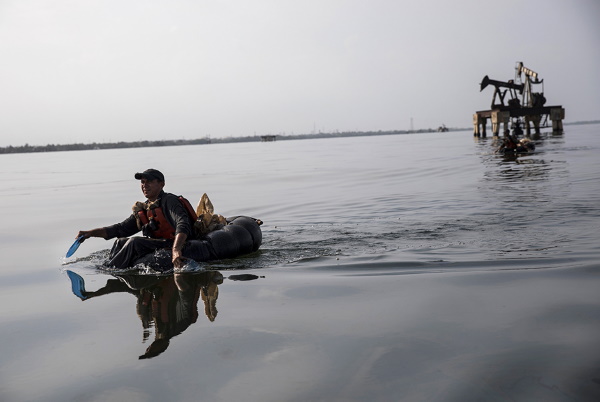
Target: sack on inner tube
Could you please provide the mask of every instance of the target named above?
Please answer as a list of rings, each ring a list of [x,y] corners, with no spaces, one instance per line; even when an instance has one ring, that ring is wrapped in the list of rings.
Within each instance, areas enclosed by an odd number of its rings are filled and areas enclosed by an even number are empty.
[[[193,224],[197,237],[201,240],[189,241],[188,248],[196,261],[207,261],[207,259],[220,259],[231,258],[258,250],[262,240],[262,233],[259,226],[263,223],[259,220],[244,216],[238,216],[227,219],[221,215],[214,213],[214,206],[205,192],[199,202],[196,209],[197,221]],[[202,244],[203,241],[208,241],[208,245]]]
[[[213,231],[221,228],[227,224],[226,218],[218,214],[214,214],[214,208],[212,203],[206,193],[204,193],[198,203],[196,210],[197,219],[194,223],[194,230],[197,237],[201,237]]]

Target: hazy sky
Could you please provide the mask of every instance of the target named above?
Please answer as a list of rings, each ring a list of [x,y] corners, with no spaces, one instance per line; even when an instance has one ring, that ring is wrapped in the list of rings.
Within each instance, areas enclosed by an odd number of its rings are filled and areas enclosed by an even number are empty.
[[[59,143],[122,141],[215,137],[363,130],[409,129],[412,118],[414,128],[471,127],[473,111],[489,108],[494,88],[479,92],[479,84],[484,75],[504,81],[514,78],[515,62],[520,61],[543,77],[548,105],[564,105],[567,122],[600,118],[600,0],[575,0],[489,1],[477,0],[135,0],[0,0],[0,146]]]

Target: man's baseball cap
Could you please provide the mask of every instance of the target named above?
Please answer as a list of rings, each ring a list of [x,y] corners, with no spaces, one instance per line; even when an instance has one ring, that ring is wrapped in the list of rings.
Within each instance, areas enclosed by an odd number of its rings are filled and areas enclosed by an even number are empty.
[[[140,180],[144,178],[148,180],[158,180],[163,182],[165,181],[164,176],[161,172],[155,169],[148,169],[143,172],[135,174],[135,179]]]

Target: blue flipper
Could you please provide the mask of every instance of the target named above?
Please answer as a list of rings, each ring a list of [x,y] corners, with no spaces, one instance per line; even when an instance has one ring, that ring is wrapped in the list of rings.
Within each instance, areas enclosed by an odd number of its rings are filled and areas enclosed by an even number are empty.
[[[65,270],[71,282],[72,288],[72,292],[78,297],[82,300],[86,300],[88,297],[84,295],[85,290],[85,286],[84,279],[79,275],[69,270]]]
[[[83,240],[84,240],[84,236],[79,236],[73,244],[69,249],[66,255],[67,258],[73,255],[79,247]]]

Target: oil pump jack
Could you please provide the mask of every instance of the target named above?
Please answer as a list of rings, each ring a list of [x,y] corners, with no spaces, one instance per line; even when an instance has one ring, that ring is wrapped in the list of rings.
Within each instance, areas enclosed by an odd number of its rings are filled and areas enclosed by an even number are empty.
[[[540,127],[548,125],[548,119],[552,120],[552,128],[554,133],[562,133],[562,123],[565,113],[563,106],[545,106],[546,100],[544,94],[543,79],[540,80],[536,72],[524,66],[522,62],[518,62],[515,69],[515,79],[504,82],[491,79],[486,75],[480,84],[480,91],[491,85],[494,89],[491,106],[491,110],[479,111],[473,115],[474,131],[475,136],[486,136],[486,129],[487,119],[491,119],[493,136],[498,136],[501,123],[504,125],[504,132],[508,132],[508,123],[512,120],[513,129],[516,135],[521,134],[523,125],[528,136],[531,132],[530,123],[533,123],[536,135],[540,133]],[[534,92],[533,87],[541,84],[541,92]],[[504,102],[508,93],[509,98]]]
[[[483,91],[488,85],[492,85],[495,87],[491,105],[491,109],[511,107],[517,107],[521,104],[517,95],[517,91],[522,94],[524,85],[522,84],[515,84],[513,80],[506,82],[489,79],[490,78],[486,75],[483,79],[480,85],[480,91]],[[510,98],[507,103],[509,104],[505,106],[504,99],[508,91],[510,95]],[[502,92],[502,88],[508,88]],[[498,98],[499,103],[495,103]]]

